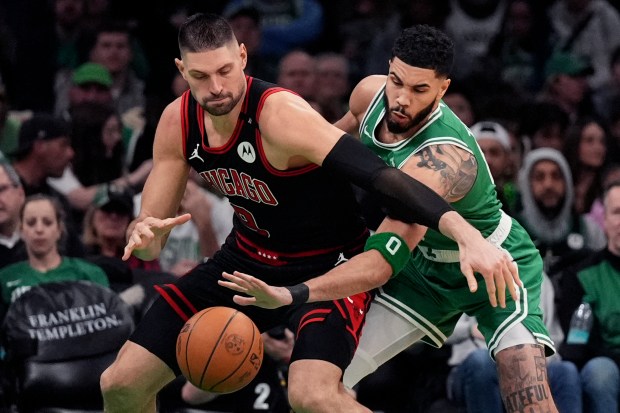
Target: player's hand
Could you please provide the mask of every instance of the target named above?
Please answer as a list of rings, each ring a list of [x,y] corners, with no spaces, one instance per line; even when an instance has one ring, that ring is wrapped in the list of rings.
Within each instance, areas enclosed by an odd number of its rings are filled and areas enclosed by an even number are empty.
[[[227,280],[218,280],[219,285],[241,293],[247,294],[248,296],[235,295],[232,300],[239,305],[252,305],[268,309],[272,309],[291,304],[292,298],[289,290],[283,287],[278,287],[272,286],[250,275],[236,271],[232,274],[225,272],[221,275]]]
[[[160,219],[152,217],[148,217],[136,223],[133,228],[127,242],[122,259],[127,260],[132,254],[143,250],[145,259],[153,259],[156,255],[152,252],[156,250],[157,254],[161,248],[161,243],[152,241],[159,240],[168,233],[176,226],[183,224],[191,219],[191,214],[184,214],[172,218]]]
[[[481,274],[485,281],[490,303],[494,307],[498,306],[498,301],[501,308],[505,308],[506,304],[506,289],[507,287],[513,300],[517,301],[519,297],[517,286],[522,286],[518,271],[518,267],[512,260],[508,253],[493,245],[481,236],[477,237],[471,238],[465,243],[459,243],[460,259],[460,264],[461,270],[468,282],[469,288],[471,292],[475,292],[478,287],[474,273],[477,272]]]

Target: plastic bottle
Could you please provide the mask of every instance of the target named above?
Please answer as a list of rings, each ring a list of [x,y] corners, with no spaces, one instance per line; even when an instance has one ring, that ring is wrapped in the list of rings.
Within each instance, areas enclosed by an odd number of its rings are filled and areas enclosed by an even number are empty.
[[[591,307],[589,303],[583,302],[574,312],[571,318],[570,327],[566,342],[569,344],[587,344],[593,323],[593,315]]]

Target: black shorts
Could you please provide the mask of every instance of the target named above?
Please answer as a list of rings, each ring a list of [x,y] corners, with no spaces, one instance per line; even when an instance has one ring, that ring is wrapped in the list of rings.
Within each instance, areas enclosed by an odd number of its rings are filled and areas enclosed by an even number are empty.
[[[224,306],[235,308],[249,316],[262,333],[276,326],[287,326],[296,334],[296,340],[291,361],[302,359],[318,359],[330,362],[344,370],[348,365],[357,346],[367,311],[373,296],[373,292],[360,294],[336,301],[310,303],[299,306],[287,306],[272,310],[251,306],[238,306],[231,299],[236,293],[217,284],[223,272],[241,271],[257,277],[272,285],[294,285],[327,272],[342,261],[342,257],[350,258],[363,250],[363,239],[338,251],[300,260],[281,266],[274,266],[258,262],[236,248],[230,239],[213,258],[198,266],[173,284],[157,286],[160,296],[153,304],[129,339],[140,345],[164,361],[177,375],[181,373],[176,361],[175,347],[178,334],[186,321],[195,313],[205,308],[216,306]]]

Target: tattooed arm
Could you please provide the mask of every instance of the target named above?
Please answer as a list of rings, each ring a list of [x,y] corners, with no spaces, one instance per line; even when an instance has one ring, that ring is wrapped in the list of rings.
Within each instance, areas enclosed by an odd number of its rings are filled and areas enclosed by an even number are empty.
[[[401,169],[428,186],[450,203],[456,202],[464,197],[472,187],[477,175],[477,162],[473,154],[454,145],[442,144],[427,146],[415,154]]]

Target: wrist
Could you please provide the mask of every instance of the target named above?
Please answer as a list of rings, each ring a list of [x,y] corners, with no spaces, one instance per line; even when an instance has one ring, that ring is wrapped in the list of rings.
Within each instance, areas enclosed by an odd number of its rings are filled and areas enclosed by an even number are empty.
[[[450,238],[460,244],[472,239],[472,236],[480,235],[480,233],[474,228],[460,215],[455,211],[448,211],[441,216],[439,223],[439,229],[442,234]]]
[[[309,298],[309,288],[306,284],[303,283],[292,286],[287,286],[285,287],[291,295],[292,299],[291,305],[299,305],[303,304],[307,302]]]

